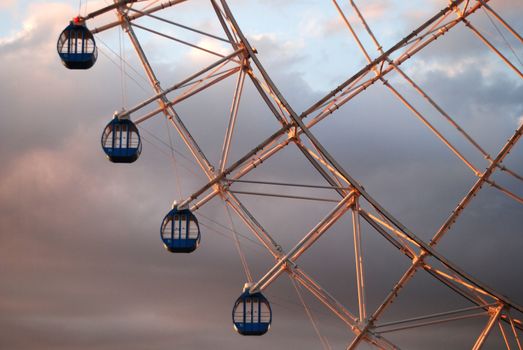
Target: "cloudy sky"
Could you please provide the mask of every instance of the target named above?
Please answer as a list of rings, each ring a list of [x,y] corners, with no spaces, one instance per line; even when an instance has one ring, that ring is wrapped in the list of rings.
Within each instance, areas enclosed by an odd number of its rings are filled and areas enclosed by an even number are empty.
[[[191,255],[172,255],[163,249],[159,235],[160,222],[174,200],[188,196],[206,181],[175,132],[160,115],[140,125],[145,147],[139,160],[130,166],[107,162],[100,146],[101,131],[115,110],[131,106],[153,95],[130,44],[118,28],[96,35],[100,58],[89,71],[67,71],[56,54],[56,38],[73,16],[104,6],[107,2],[0,0],[0,161],[0,349],[211,349],[322,348],[289,277],[283,275],[264,292],[273,306],[273,326],[264,337],[248,338],[237,335],[231,327],[231,308],[245,281],[223,203],[216,198],[196,213],[202,225],[202,246]],[[329,151],[388,210],[427,243],[474,182],[476,176],[382,85],[375,84],[312,130]],[[229,5],[271,76],[296,111],[301,112],[361,68],[366,62],[329,1],[311,0],[276,1],[234,0]],[[523,121],[523,81],[461,24],[403,65],[406,72],[493,156]],[[521,270],[523,263],[523,206],[494,188],[484,187],[437,249],[472,275],[521,305],[523,301]],[[356,314],[357,303],[350,215],[345,216],[300,259],[300,266]],[[284,249],[289,249],[333,207],[333,203],[239,196]],[[178,106],[177,110],[213,164],[218,162],[235,80],[231,78]],[[384,48],[388,48],[443,7],[448,1],[361,0],[361,9]],[[362,229],[369,311],[376,308],[409,265],[409,260],[365,224]],[[214,57],[138,30],[137,34],[164,88],[171,85],[213,61]],[[420,271],[383,318],[389,321],[472,305]],[[487,319],[478,319],[386,335],[401,348],[470,348]],[[247,80],[230,157],[233,161],[280,127]],[[293,144],[248,175],[250,180],[325,184]],[[387,78],[481,170],[488,163],[396,74]],[[192,0],[160,14],[175,21],[223,36],[208,1]],[[321,332],[333,349],[344,349],[353,337],[343,324],[304,290],[300,290]],[[479,11],[470,20],[522,71],[523,49],[521,43]],[[255,278],[261,277],[274,261],[236,217],[232,220]],[[519,0],[491,0],[491,4],[519,33],[523,33],[523,3]],[[148,19],[140,23],[221,52],[230,52],[226,46]],[[332,193],[243,185],[239,189],[336,198]],[[522,175],[523,147],[517,144],[503,164]],[[523,183],[501,172],[492,179],[523,197]],[[486,346],[493,349],[501,347],[499,329],[495,329]],[[87,24],[92,28],[115,19],[112,13]],[[345,2],[341,1],[358,33],[364,32]],[[368,39],[363,40],[373,57],[378,56]],[[122,70],[119,53],[129,62]]]

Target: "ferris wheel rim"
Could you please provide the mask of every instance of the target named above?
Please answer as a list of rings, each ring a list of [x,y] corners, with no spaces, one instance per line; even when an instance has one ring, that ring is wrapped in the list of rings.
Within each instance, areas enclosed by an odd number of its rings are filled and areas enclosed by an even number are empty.
[[[380,65],[388,63],[391,71],[413,55],[408,50],[406,56],[394,61],[389,58],[392,53],[403,47],[444,16],[457,10],[461,11],[460,5],[465,2],[460,20],[451,22],[440,28],[441,36],[461,21],[468,26],[467,17],[486,4],[489,0],[479,0],[473,5],[464,0],[455,0],[424,24],[380,55],[355,74],[300,114],[296,113],[285,99],[257,57],[256,53],[241,30],[225,0],[210,0],[233,49],[233,53],[222,57],[223,62],[236,56],[240,64],[239,75],[244,74],[251,61],[260,74],[259,80],[255,79],[251,70],[247,73],[268,105],[275,101],[270,110],[283,127],[227,168],[227,136],[224,142],[224,150],[218,171],[208,160],[179,117],[166,96],[168,92],[161,87],[132,29],[131,21],[159,10],[159,5],[144,11],[137,10],[132,16],[124,8],[137,0],[124,0],[103,11],[117,10],[119,17],[118,23],[113,22],[93,30],[95,34],[118,25],[125,27],[140,58],[156,94],[146,101],[159,101],[163,107],[162,111],[177,130],[209,181],[201,188],[179,203],[195,211],[206,203],[201,200],[195,204],[189,205],[206,193],[204,200],[208,201],[210,195],[221,197],[241,218],[265,247],[280,261],[274,267],[285,266],[293,279],[298,270],[292,255],[283,253],[281,248],[241,203],[230,188],[231,182],[239,179],[256,167],[256,161],[245,163],[283,136],[288,135],[288,140],[282,148],[291,143],[296,144],[305,156],[338,194],[343,198],[337,205],[345,205],[349,199],[353,201],[364,200],[384,219],[385,225],[380,225],[360,208],[352,212],[356,218],[362,217],[378,231],[389,225],[403,234],[405,239],[414,244],[421,251],[412,257],[407,255],[414,262],[405,275],[413,275],[420,268],[426,269],[425,257],[430,256],[439,261],[454,277],[461,278],[463,286],[467,283],[488,296],[497,300],[497,304],[478,304],[480,308],[495,309],[496,318],[508,322],[512,319],[508,316],[500,318],[505,309],[513,309],[523,313],[523,307],[477,280],[444,257],[434,247],[484,183],[488,183],[490,175],[497,169],[501,168],[501,162],[520,138],[523,132],[523,125],[518,128],[496,157],[488,156],[491,165],[483,173],[470,164],[478,179],[474,186],[443,226],[429,243],[423,241],[392,215],[356,180],[336,160],[309,129],[318,122],[318,116],[306,124],[304,118],[321,109],[329,115],[342,106],[336,98],[345,98],[342,93],[354,83]],[[355,329],[356,337],[348,348],[354,348],[362,339],[388,348],[393,345],[375,335],[370,327],[376,318],[376,313],[369,318],[363,317],[360,301],[360,322],[367,320],[363,327],[357,323],[358,317],[351,316],[345,319]],[[324,298],[325,305],[331,305],[337,301],[327,294],[323,295],[301,279],[296,280],[320,295],[318,299]],[[306,137],[312,144],[316,153],[299,144],[299,137]],[[262,278],[253,290],[257,293],[262,291],[267,285]],[[173,0],[161,4],[175,5],[184,1]],[[88,14],[84,19],[92,19],[102,12]],[[345,181],[349,185],[343,188],[334,179]],[[237,88],[234,98],[239,100],[241,93]],[[234,128],[233,113],[228,130]],[[339,214],[331,214],[325,220],[330,221]],[[380,312],[386,308],[388,301],[375,312]],[[382,80],[383,69],[374,81]],[[267,282],[276,277],[268,275]],[[334,103],[335,109],[331,110],[330,103]],[[319,234],[311,231],[311,237]],[[435,271],[442,277],[442,271]],[[141,108],[133,107],[133,112]],[[387,236],[395,241],[395,236]]]

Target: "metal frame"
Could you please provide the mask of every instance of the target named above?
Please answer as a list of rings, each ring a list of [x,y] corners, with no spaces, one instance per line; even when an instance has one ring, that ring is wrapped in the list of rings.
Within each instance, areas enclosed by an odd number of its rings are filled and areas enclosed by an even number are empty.
[[[83,20],[88,20],[108,11],[117,10],[117,20],[94,29],[92,33],[98,33],[120,25],[127,34],[144,68],[155,95],[120,114],[127,117],[156,101],[160,108],[134,119],[139,124],[161,113],[170,121],[208,179],[207,183],[188,197],[178,202],[179,207],[196,211],[218,195],[276,260],[274,266],[255,282],[250,290],[254,293],[263,291],[285,271],[293,281],[305,288],[348,326],[355,336],[346,348],[354,350],[362,340],[384,350],[399,348],[383,337],[383,333],[425,326],[488,314],[489,320],[472,348],[479,350],[497,322],[508,349],[508,337],[513,336],[520,350],[521,346],[517,331],[523,329],[523,322],[510,316],[510,311],[523,313],[523,307],[472,277],[436,251],[435,247],[456,221],[482,187],[489,184],[522,204],[522,198],[491,180],[492,174],[497,170],[504,171],[522,181],[522,176],[505,167],[502,162],[522,136],[523,125],[518,128],[494,159],[432,98],[401,69],[400,65],[457,25],[463,23],[519,76],[523,75],[469,20],[470,16],[483,7],[523,44],[523,39],[504,19],[487,4],[489,0],[455,0],[390,48],[384,50],[353,0],[348,2],[377,49],[377,57],[372,58],[337,0],[331,0],[364,56],[368,64],[300,114],[291,107],[265,70],[235,19],[225,0],[209,0],[227,39],[225,39],[151,15],[165,8],[174,6],[187,0],[170,0],[145,10],[137,10],[130,7],[137,0],[116,0],[113,4],[87,15]],[[401,103],[435,134],[472,172],[477,179],[475,183],[428,243],[424,242],[376,201],[327,150],[311,131],[312,127],[329,116],[367,88],[378,81],[382,82]],[[358,315],[351,312],[297,266],[296,261],[309,248],[338,220],[350,210],[352,217],[358,303]],[[211,164],[174,109],[176,104],[214,85],[238,72],[219,164],[215,167]],[[305,200],[336,202],[336,206],[289,251],[285,252],[235,194],[274,196]],[[364,219],[373,229],[411,260],[411,265],[378,308],[368,315],[365,294],[365,266],[361,244],[360,218]],[[473,307],[376,325],[376,323],[419,269],[424,270],[455,292],[473,303]],[[134,31],[134,27],[139,28],[221,57],[217,61],[166,89],[162,88]],[[245,81],[247,76],[281,127],[238,160],[228,165],[230,149]],[[300,185],[293,182],[285,183],[246,181],[241,178],[290,144],[294,144],[325,180],[329,186]],[[400,93],[384,77],[391,72],[396,72],[430,105],[466,139],[490,163],[484,172],[470,161]],[[227,55],[222,55],[134,23],[137,19],[147,16],[229,43],[233,51]],[[314,197],[284,195],[265,192],[241,191],[234,189],[236,183],[287,186],[322,187],[339,196],[339,200]],[[509,324],[512,334],[507,334],[501,323]],[[167,96],[187,87],[185,91],[172,98]],[[461,315],[472,310],[484,310],[479,313]],[[435,263],[426,262],[430,256]],[[404,323],[409,325],[389,328]]]

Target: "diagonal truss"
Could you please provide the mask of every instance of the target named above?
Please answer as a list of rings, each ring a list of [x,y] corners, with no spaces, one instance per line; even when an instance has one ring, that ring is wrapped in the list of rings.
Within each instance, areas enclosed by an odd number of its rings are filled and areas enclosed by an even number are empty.
[[[443,256],[435,248],[483,186],[487,184],[500,190],[514,200],[523,203],[523,199],[490,179],[496,170],[505,171],[521,181],[523,177],[504,166],[502,162],[519,140],[523,132],[523,125],[517,129],[496,156],[491,156],[432,98],[400,68],[402,64],[457,25],[463,23],[512,70],[522,78],[521,71],[490,43],[470,21],[469,17],[481,8],[485,9],[522,43],[521,36],[488,5],[489,0],[455,0],[390,48],[384,50],[353,0],[348,1],[376,48],[378,55],[374,60],[363,44],[337,0],[331,1],[367,60],[367,65],[300,114],[291,107],[265,70],[238,24],[225,0],[209,0],[227,39],[184,26],[182,27],[230,44],[233,51],[224,55],[155,31],[133,22],[145,16],[179,25],[152,14],[158,11],[181,3],[187,0],[170,0],[140,11],[130,6],[137,0],[116,0],[113,4],[87,15],[84,19],[90,19],[108,11],[117,10],[117,20],[94,29],[92,33],[99,33],[120,25],[127,34],[144,68],[155,95],[120,114],[128,117],[156,101],[158,108],[133,120],[138,124],[163,113],[176,130],[208,179],[206,184],[186,198],[178,202],[178,206],[197,210],[215,197],[220,197],[262,244],[275,259],[274,266],[255,282],[250,291],[263,291],[284,272],[306,289],[346,324],[355,336],[346,349],[355,349],[362,340],[384,350],[399,348],[384,337],[385,333],[479,316],[488,316],[487,324],[478,337],[473,349],[479,349],[497,324],[508,347],[508,337],[513,337],[521,350],[518,332],[523,330],[523,322],[511,316],[511,312],[523,313],[523,307],[474,278]],[[463,162],[478,179],[427,244],[399,221],[371,196],[327,150],[310,130],[377,81],[383,83],[399,101]],[[235,194],[242,193],[233,189],[235,183],[290,144],[294,144],[339,197],[333,209],[290,250],[286,253]],[[352,215],[358,302],[358,313],[354,314],[302,270],[296,262],[329,228],[348,212]],[[174,108],[179,103],[236,74],[237,78],[219,164],[211,164]],[[376,310],[368,314],[365,296],[363,253],[361,247],[360,218],[412,261],[410,266]],[[469,308],[381,324],[376,323],[405,286],[420,268],[475,305]],[[162,88],[135,33],[135,28],[148,31],[219,57],[217,61],[168,88]],[[244,84],[247,76],[281,127],[243,156],[229,164],[229,155]],[[475,148],[490,163],[483,172],[469,160],[435,127],[385,78],[391,72],[396,72]],[[173,99],[167,95],[178,93]],[[436,262],[428,262],[429,257]]]

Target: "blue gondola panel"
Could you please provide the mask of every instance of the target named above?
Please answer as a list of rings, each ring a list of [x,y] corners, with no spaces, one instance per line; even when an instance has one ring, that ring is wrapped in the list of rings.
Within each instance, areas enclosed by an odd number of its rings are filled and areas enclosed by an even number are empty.
[[[167,250],[174,253],[189,253],[197,249],[200,243],[201,236],[199,226],[197,219],[191,211],[187,209],[180,209],[174,208],[166,215],[162,223],[161,232],[161,238]]]
[[[93,66],[97,59],[97,49],[94,37],[84,24],[77,17],[63,30],[57,42],[57,50],[64,66],[70,69],[87,69]]]
[[[109,159],[110,160],[115,163],[131,163],[137,160],[140,154],[141,154],[142,146],[140,135],[138,129],[134,123],[127,119],[119,119],[115,117],[105,128],[101,140],[103,149]]]
[[[268,300],[260,293],[256,293],[250,294],[247,289],[237,300],[234,306],[232,315],[234,327],[239,334],[249,336],[257,336],[265,334],[269,330],[272,320],[272,311]]]

